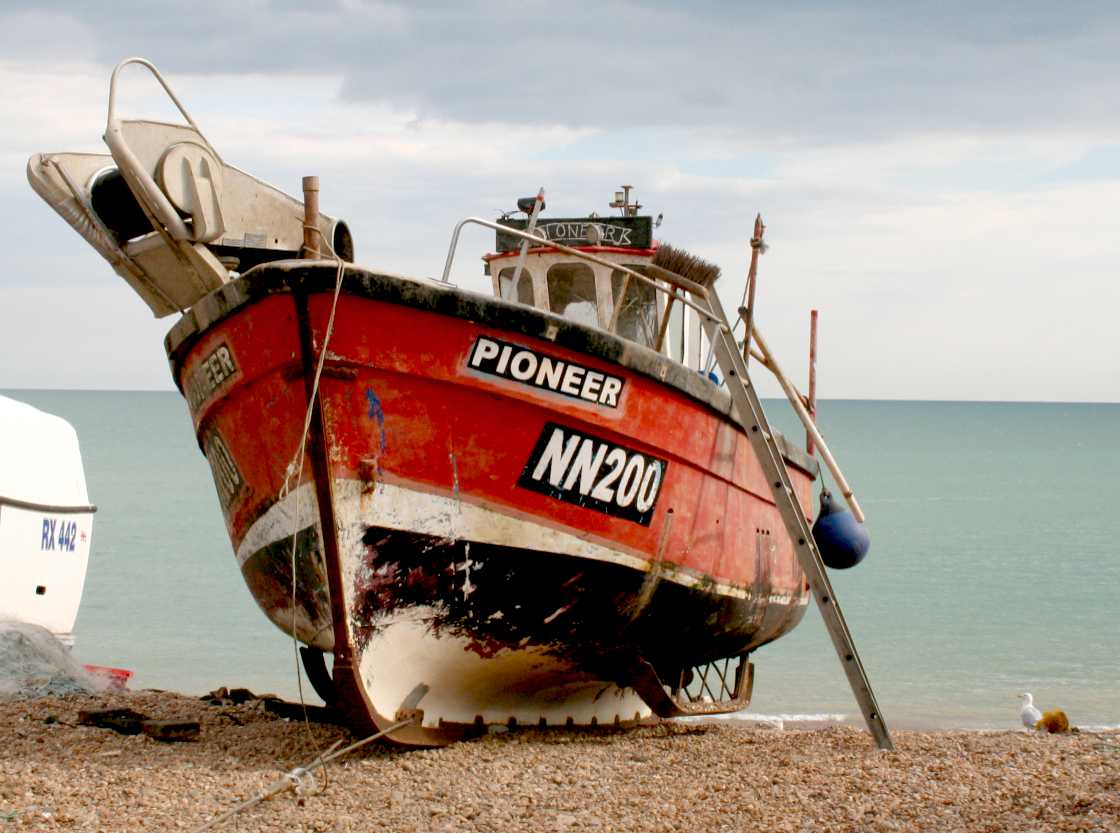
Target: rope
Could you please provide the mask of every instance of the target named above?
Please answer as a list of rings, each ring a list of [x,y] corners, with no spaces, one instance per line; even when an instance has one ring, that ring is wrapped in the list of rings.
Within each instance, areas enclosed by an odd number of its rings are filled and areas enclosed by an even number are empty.
[[[299,652],[299,641],[296,635],[297,578],[296,560],[301,496],[298,492],[298,485],[301,481],[311,420],[329,344],[333,331],[336,310],[345,271],[345,263],[316,226],[322,242],[338,264],[331,309],[307,407],[301,438],[296,455],[287,467],[284,481],[277,495],[278,503],[289,493],[294,474],[297,490],[294,510],[292,517],[291,547],[290,551],[291,591],[290,599],[292,644],[298,695],[304,719],[304,727],[313,747],[317,745],[311,728],[305,700]],[[328,783],[324,769],[324,783]]]
[[[327,247],[338,265],[331,309],[323,344],[313,381],[312,391],[305,416],[300,445],[295,455],[286,470],[285,480],[278,495],[279,500],[288,493],[293,474],[297,474],[297,485],[302,474],[303,459],[313,411],[314,404],[327,354],[327,350],[333,331],[336,310],[345,271],[345,263],[329,244],[324,237],[322,241]],[[299,464],[298,473],[296,469],[297,460]]]
[[[306,794],[314,788],[313,771],[342,756],[354,751],[411,723],[411,720],[402,720],[366,738],[353,743],[341,749],[338,748],[342,741],[337,742],[305,767],[295,767],[256,795],[244,801],[227,811],[191,831],[191,833],[202,833],[212,829],[222,822],[289,789],[295,789],[298,794]]]
[[[305,767],[297,767],[256,795],[192,831],[198,833],[211,829],[227,819],[288,789],[293,789],[299,794],[309,794],[317,787],[312,772],[323,766],[324,789],[327,783],[325,767],[327,763],[356,750],[412,722],[408,720],[399,722],[379,732],[339,750],[340,740]],[[277,501],[282,500],[291,490],[293,479],[298,488],[302,476],[310,425],[335,321],[335,317],[345,271],[345,263],[316,226],[315,231],[320,235],[321,241],[338,264],[330,314],[314,376],[298,450],[286,469],[284,482],[277,495]],[[297,487],[296,504],[292,517],[290,561],[291,577],[291,630],[298,694],[304,717],[304,724],[308,737],[315,743],[307,711],[299,655],[299,641],[296,635],[295,618],[297,595],[296,564],[297,541],[300,512],[300,495]]]

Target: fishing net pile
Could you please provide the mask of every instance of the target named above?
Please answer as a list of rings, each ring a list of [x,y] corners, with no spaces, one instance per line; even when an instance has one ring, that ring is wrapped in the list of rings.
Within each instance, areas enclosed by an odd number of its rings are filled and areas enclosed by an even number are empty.
[[[43,627],[24,623],[0,621],[0,699],[30,698],[92,692],[101,687],[73,657],[69,650]]]

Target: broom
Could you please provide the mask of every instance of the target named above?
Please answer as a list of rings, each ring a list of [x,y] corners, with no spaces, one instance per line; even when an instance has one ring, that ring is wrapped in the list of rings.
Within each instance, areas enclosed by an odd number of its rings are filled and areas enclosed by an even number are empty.
[[[712,287],[720,275],[719,267],[697,256],[662,242],[657,249],[648,270],[652,277],[658,277],[670,283],[673,289],[660,321],[654,350],[660,352],[667,332],[671,312],[678,295],[678,288],[690,288],[689,285],[706,290]],[[625,281],[622,290],[625,292]]]
[[[720,272],[719,267],[691,254],[662,242],[656,250],[652,262],[645,269],[649,277],[662,279],[671,285],[672,291],[660,323],[654,349],[661,350],[673,304],[678,298],[677,291],[682,288],[692,292],[704,292],[718,279]],[[631,280],[631,276],[628,272],[624,277],[618,294],[608,330],[616,333],[618,320]]]
[[[660,243],[651,262],[654,267],[672,273],[674,278],[681,277],[706,289],[711,288],[720,275],[719,267],[697,256],[666,243]],[[662,279],[670,279],[666,276]]]

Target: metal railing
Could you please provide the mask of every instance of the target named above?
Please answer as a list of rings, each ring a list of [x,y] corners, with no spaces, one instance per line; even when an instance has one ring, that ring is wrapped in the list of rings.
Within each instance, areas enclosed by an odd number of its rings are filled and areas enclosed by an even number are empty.
[[[751,355],[750,338],[753,333],[762,364],[777,378],[797,414],[815,441],[818,452],[840,485],[854,516],[862,521],[862,510],[805,408],[800,395],[778,365],[746,307],[739,311],[740,316],[748,320],[745,346],[737,343],[716,292],[673,272],[654,267],[656,276],[670,286],[688,291],[699,304],[672,291],[637,271],[558,243],[490,221],[471,217],[456,225],[442,278],[447,284],[461,229],[467,224],[476,224],[616,270],[667,294],[694,310],[701,318],[723,375],[740,423],[771,488],[771,492],[797,558],[814,595],[837,654],[869,730],[882,750],[895,748],[832,587],[806,515],[799,502],[781,451],[750,378],[745,355]],[[706,700],[724,700],[729,690],[730,659],[722,663],[710,663],[693,671],[693,680],[675,690],[675,706],[664,706],[667,712],[710,710]],[[652,706],[667,695],[657,684],[642,694]],[[744,662],[749,674],[750,664],[741,659],[734,678],[735,697],[740,693]]]
[[[162,87],[189,125],[205,143],[205,138],[199,128],[154,64],[144,58],[132,57],[119,62],[111,75],[106,130],[104,139],[122,174],[140,199],[141,208],[157,219],[163,225],[154,224],[161,234],[166,227],[166,233],[175,241],[191,241],[191,233],[167,197],[129,146],[124,136],[122,123],[116,113],[117,80],[122,69],[129,64],[135,64],[148,69]]]
[[[700,297],[702,306],[655,280],[632,269],[597,256],[512,227],[477,217],[467,217],[455,225],[441,281],[448,284],[450,273],[462,228],[469,224],[478,225],[562,252],[583,260],[620,271],[668,296],[670,304],[674,299],[690,308],[717,328],[731,336],[732,328],[726,320],[712,311],[708,288],[673,272],[656,266],[650,266],[666,284]],[[827,444],[804,407],[800,394],[782,371],[762,337],[756,323],[752,322],[751,329],[756,343],[762,352],[750,351],[777,380],[798,417],[813,437],[817,453],[831,473],[855,518],[861,522],[865,520],[863,511]],[[714,286],[710,294],[715,295]]]
[[[674,294],[671,290],[657,281],[628,267],[533,234],[498,223],[476,217],[469,217],[462,220],[455,226],[441,280],[444,284],[448,282],[462,227],[469,224],[477,225],[517,237],[525,241],[556,250],[586,261],[618,271],[645,284],[693,309],[697,314],[719,325],[724,326],[712,313],[688,299]],[[659,275],[669,284],[692,293],[707,294],[705,287],[667,270],[658,269]]]

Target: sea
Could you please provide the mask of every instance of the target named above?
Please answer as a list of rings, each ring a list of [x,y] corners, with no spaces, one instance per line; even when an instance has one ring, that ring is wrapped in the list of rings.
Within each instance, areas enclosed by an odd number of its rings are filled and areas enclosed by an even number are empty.
[[[1007,729],[1019,726],[1019,693],[1029,691],[1040,708],[1062,708],[1076,726],[1120,727],[1120,405],[909,401],[824,401],[819,404],[819,424],[865,511],[873,545],[865,562],[852,569],[830,573],[835,590],[887,725],[903,728]],[[299,696],[298,665],[292,641],[265,619],[241,579],[222,519],[208,465],[197,447],[185,403],[176,392],[2,390],[4,394],[69,419],[79,434],[91,501],[97,505],[89,569],[76,629],[76,653],[82,662],[132,669],[132,686],[201,694],[221,686],[241,687],[291,698]],[[860,722],[859,710],[814,604],[799,628],[753,655],[756,673],[752,705],[731,719],[768,717],[812,722]],[[766,403],[773,423],[793,438],[804,434],[784,400]],[[304,681],[303,696],[317,702]]]

